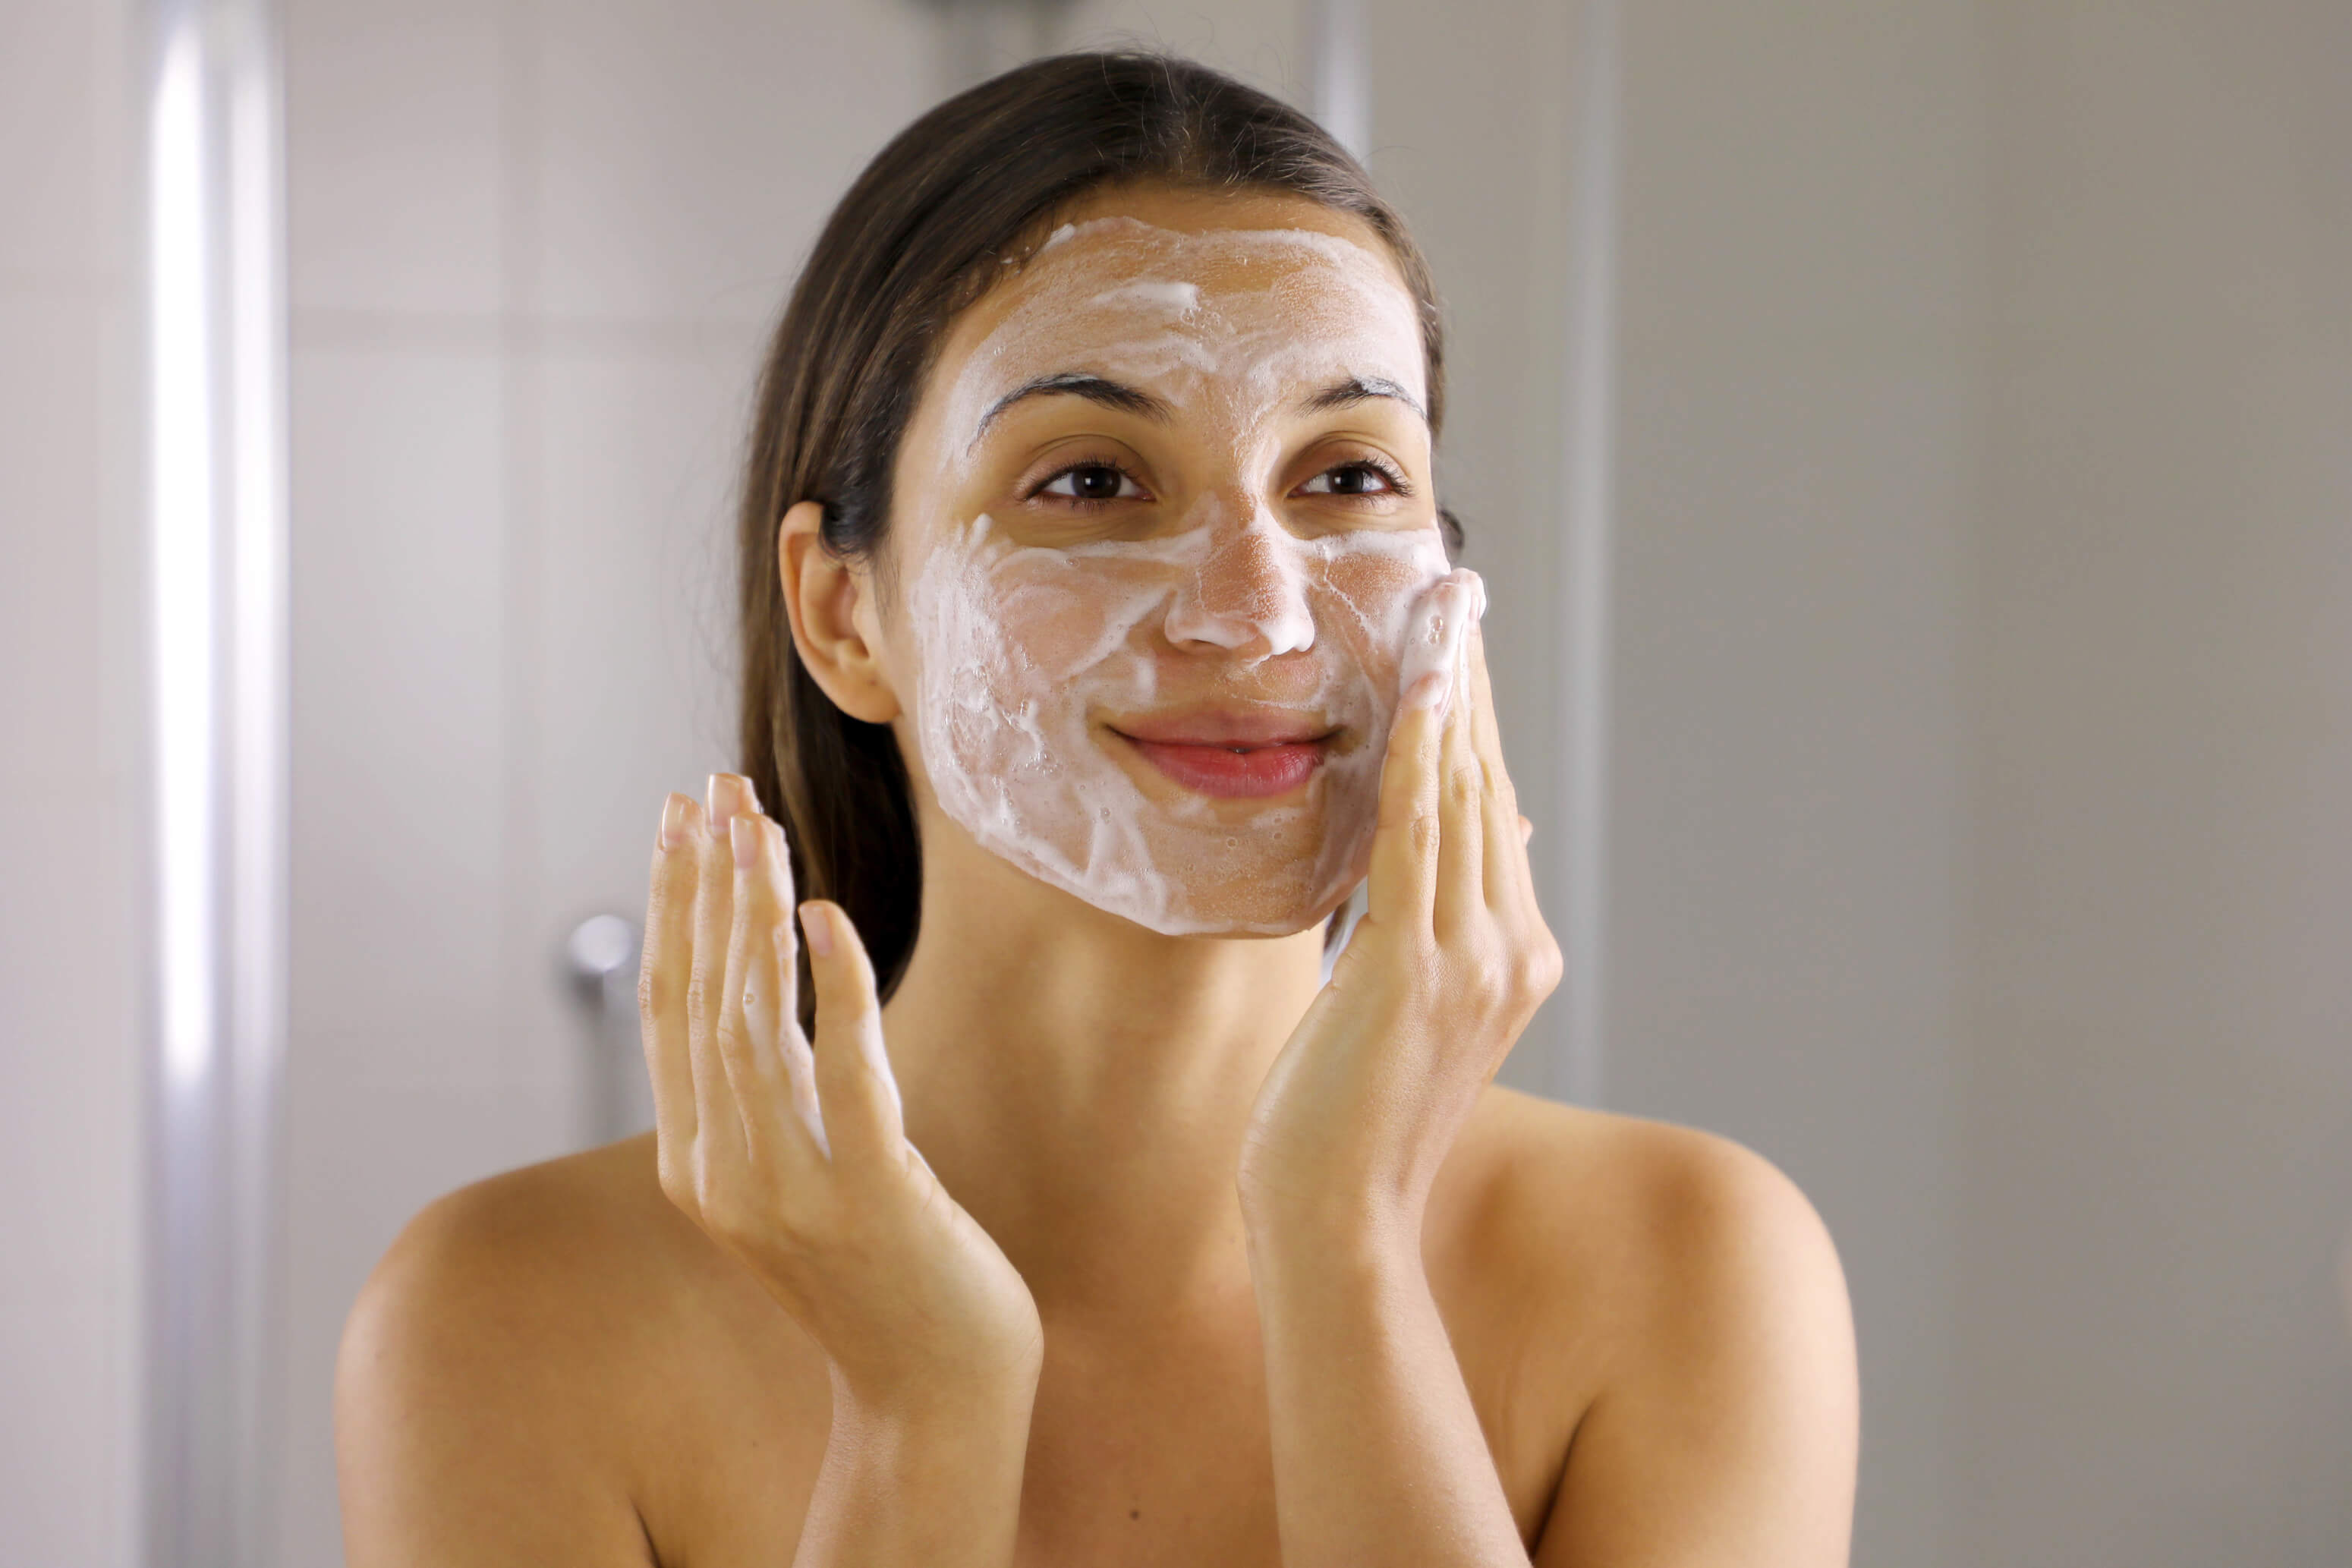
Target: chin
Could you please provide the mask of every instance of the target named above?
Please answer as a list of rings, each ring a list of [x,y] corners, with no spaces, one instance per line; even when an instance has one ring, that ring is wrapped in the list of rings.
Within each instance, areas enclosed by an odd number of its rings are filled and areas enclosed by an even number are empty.
[[[1335,838],[1321,801],[1214,810],[1187,801],[1181,813],[1149,806],[1131,812],[1100,811],[1101,833],[1084,831],[1097,811],[1076,800],[1045,818],[1044,832],[1010,812],[948,811],[982,849],[1095,909],[1162,935],[1277,938],[1306,931],[1326,921],[1365,876],[1370,856],[1370,813],[1360,811],[1360,829]],[[985,796],[953,803],[972,808],[988,804]]]
[[[1310,883],[1312,867],[1303,862],[1266,868],[1262,875],[1221,877],[1213,886],[1192,885],[1164,909],[1113,910],[1162,934],[1243,939],[1286,937],[1320,926],[1339,909],[1360,880],[1360,873],[1331,886]]]

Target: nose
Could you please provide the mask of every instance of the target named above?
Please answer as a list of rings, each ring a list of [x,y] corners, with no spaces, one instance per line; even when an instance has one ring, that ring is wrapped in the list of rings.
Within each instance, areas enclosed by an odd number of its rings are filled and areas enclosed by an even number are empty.
[[[1290,537],[1262,509],[1254,511],[1243,526],[1218,529],[1196,574],[1177,593],[1166,618],[1165,632],[1172,644],[1209,646],[1234,651],[1254,650],[1263,658],[1310,648],[1316,630],[1307,599],[1304,572]]]

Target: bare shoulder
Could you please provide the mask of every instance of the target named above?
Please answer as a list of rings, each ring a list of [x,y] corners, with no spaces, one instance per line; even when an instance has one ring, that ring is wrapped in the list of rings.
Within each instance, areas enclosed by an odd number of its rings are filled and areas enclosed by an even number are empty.
[[[1627,1289],[1662,1289],[1681,1297],[1694,1285],[1759,1274],[1843,1291],[1834,1246],[1816,1210],[1793,1182],[1764,1157],[1731,1140],[1696,1129],[1560,1104],[1506,1089],[1491,1089],[1465,1135],[1478,1140],[1470,1175],[1486,1205],[1526,1248],[1528,1266],[1568,1265],[1583,1273],[1598,1256],[1612,1260],[1610,1271]]]
[[[1765,1158],[1728,1139],[1692,1129],[1564,1106],[1498,1089],[1478,1110],[1464,1182],[1487,1216],[1484,1241],[1525,1303],[1528,1357],[1571,1407],[1573,1426],[1539,1563],[1582,1562],[1646,1554],[1663,1562],[1767,1552],[1775,1562],[1842,1563],[1851,1510],[1858,1407],[1851,1310],[1834,1245],[1820,1215],[1794,1183]]]
[[[641,1139],[498,1175],[437,1199],[410,1221],[365,1284],[345,1325],[336,1379],[337,1457],[349,1559],[355,1568],[375,1563],[508,1562],[554,1556],[598,1565],[652,1562],[645,1504],[665,1486],[658,1458],[691,1434],[709,1390],[729,1385],[740,1354],[792,1357],[789,1323],[763,1301],[746,1300],[730,1267],[661,1195]]]
[[[688,1238],[678,1234],[680,1221],[637,1176],[633,1141],[511,1171],[461,1187],[430,1203],[404,1227],[365,1283],[346,1325],[340,1373],[357,1378],[382,1356],[417,1357],[420,1370],[455,1366],[488,1354],[517,1373],[561,1360],[560,1353],[520,1356],[527,1347],[557,1352],[588,1335],[601,1342],[644,1321],[645,1310],[673,1288],[671,1272]],[[609,1354],[620,1346],[600,1342],[595,1348]],[[634,1310],[616,1314],[611,1309],[625,1300]]]

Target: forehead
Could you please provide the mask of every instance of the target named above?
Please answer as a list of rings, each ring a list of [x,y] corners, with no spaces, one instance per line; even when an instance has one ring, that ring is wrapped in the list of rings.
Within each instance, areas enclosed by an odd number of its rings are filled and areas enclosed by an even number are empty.
[[[1089,372],[1181,397],[1211,383],[1228,398],[1252,391],[1265,398],[1297,387],[1302,378],[1378,374],[1425,398],[1425,367],[1417,308],[1385,246],[1360,221],[1296,198],[1198,196],[1174,207],[1147,199],[1081,208],[960,317],[942,346],[934,384],[945,391],[950,429],[966,429],[992,396],[1038,374]]]

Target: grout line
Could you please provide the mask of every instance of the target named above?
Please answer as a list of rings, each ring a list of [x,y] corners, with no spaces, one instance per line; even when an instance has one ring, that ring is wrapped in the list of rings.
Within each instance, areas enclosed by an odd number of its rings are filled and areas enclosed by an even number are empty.
[[[141,301],[141,279],[133,273],[95,268],[86,271],[60,271],[0,267],[0,299],[51,300],[78,300],[99,304],[135,304]]]
[[[536,290],[526,268],[539,234],[533,176],[537,171],[535,40],[541,19],[531,0],[511,0],[500,7],[498,152],[502,222],[498,232],[500,309],[482,340],[499,355],[501,421],[500,678],[504,722],[499,783],[501,831],[500,894],[504,984],[498,994],[506,1080],[509,1086],[534,1079],[537,1011],[530,1003],[545,982],[550,962],[535,930],[541,878],[530,783],[543,748],[537,711],[541,620],[538,471],[541,428],[535,353],[539,339],[525,320]]]
[[[492,352],[559,354],[616,353],[693,354],[751,351],[770,327],[761,320],[718,321],[685,317],[593,319],[536,316],[520,309],[489,312],[375,310],[338,308],[297,308],[291,314],[292,334],[303,346]]]

